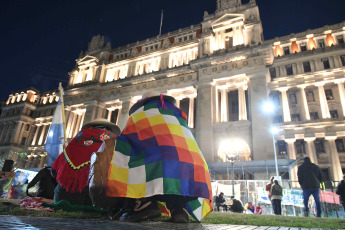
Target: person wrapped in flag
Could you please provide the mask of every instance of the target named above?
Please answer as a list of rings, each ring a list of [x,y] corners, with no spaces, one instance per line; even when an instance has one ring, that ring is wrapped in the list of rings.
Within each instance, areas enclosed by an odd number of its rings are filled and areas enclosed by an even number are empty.
[[[91,200],[89,196],[88,178],[90,169],[90,162],[91,154],[98,151],[104,140],[114,137],[120,134],[120,129],[116,124],[112,123],[105,119],[99,118],[87,123],[82,126],[81,130],[69,143],[65,149],[57,158],[52,165],[52,173],[56,178],[58,184],[55,189],[54,194],[54,202],[57,202],[61,200],[66,200],[73,204],[91,205]]]
[[[173,97],[160,95],[156,97],[149,93],[143,95],[143,99],[132,106],[129,111],[130,116],[125,127],[122,132],[117,138],[113,158],[109,170],[107,182],[106,195],[110,197],[123,197],[135,199],[135,206],[132,212],[128,213],[127,220],[132,221],[139,221],[160,216],[157,206],[157,201],[165,202],[171,214],[171,221],[183,223],[188,222],[188,215],[186,211],[199,221],[208,215],[212,210],[212,192],[209,172],[207,164],[187,124],[187,117],[185,113],[175,106],[175,101]]]

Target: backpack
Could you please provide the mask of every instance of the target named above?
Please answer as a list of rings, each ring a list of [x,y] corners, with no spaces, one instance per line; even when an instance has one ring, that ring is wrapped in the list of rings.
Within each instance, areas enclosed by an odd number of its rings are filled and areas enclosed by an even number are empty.
[[[26,192],[27,196],[33,197],[32,196],[28,191],[30,188],[34,186],[39,182],[39,188],[36,197],[42,197],[48,199],[53,199],[54,195],[54,190],[57,184],[57,182],[55,178],[51,175],[51,167],[45,167],[40,170],[37,174],[30,182],[27,187]]]

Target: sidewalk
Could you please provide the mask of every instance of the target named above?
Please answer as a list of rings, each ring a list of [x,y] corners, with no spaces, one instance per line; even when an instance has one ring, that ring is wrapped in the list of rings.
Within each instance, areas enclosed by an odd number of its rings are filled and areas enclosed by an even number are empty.
[[[209,224],[190,223],[186,224],[176,224],[164,222],[151,222],[131,223],[107,220],[89,219],[54,218],[38,217],[30,217],[24,216],[20,217],[14,216],[0,216],[0,229],[25,229],[29,230],[38,229],[58,229],[62,230],[67,229],[79,230],[102,229],[106,230],[111,229],[129,230],[136,229],[140,230],[153,229],[176,230],[197,230],[201,229],[206,230],[206,229],[213,230],[258,230],[309,230],[305,228],[271,227],[241,225]]]

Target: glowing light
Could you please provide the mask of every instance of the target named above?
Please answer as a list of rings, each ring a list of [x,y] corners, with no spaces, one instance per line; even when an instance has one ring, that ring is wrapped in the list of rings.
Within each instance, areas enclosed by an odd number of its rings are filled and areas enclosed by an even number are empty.
[[[279,129],[275,126],[274,125],[271,129],[271,131],[273,134],[277,134],[279,131]]]
[[[264,103],[263,106],[263,110],[268,113],[273,113],[275,110],[275,106],[272,102],[268,101]]]

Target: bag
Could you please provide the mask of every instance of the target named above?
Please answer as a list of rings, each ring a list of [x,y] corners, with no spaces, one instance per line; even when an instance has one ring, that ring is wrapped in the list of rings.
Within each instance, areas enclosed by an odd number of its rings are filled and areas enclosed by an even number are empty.
[[[105,140],[99,149],[98,152],[94,152],[91,156],[90,162],[89,183],[89,194],[93,205],[102,208],[114,208],[117,204],[120,198],[114,197],[106,197],[106,185],[109,167],[113,156],[115,144],[115,137]]]
[[[42,169],[38,172],[38,173],[30,182],[27,186],[26,192],[27,196],[33,197],[30,195],[28,191],[31,187],[35,186],[38,181],[39,183],[39,188],[36,197],[42,197],[48,199],[53,199],[54,195],[54,190],[57,184],[56,180],[51,174],[51,167],[46,167]]]
[[[270,183],[266,184],[265,190],[268,192],[268,197],[270,201],[271,199],[271,189],[272,185],[273,184]]]

